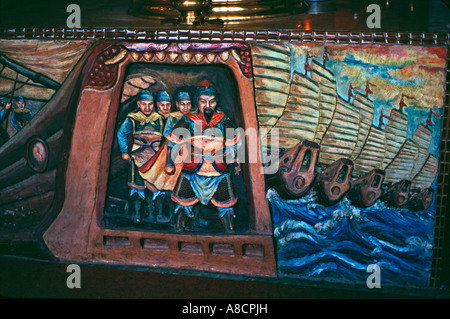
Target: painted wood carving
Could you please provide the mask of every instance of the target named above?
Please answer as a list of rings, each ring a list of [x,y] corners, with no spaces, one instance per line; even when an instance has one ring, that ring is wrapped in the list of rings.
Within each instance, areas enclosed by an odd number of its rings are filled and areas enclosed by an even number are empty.
[[[1,139],[0,144],[0,245],[2,253],[64,261],[151,266],[259,276],[308,277],[330,280],[366,283],[368,265],[376,264],[383,269],[383,280],[388,284],[426,287],[429,281],[434,242],[435,203],[442,123],[447,48],[400,45],[355,45],[258,42],[156,42],[37,40],[0,40]]]

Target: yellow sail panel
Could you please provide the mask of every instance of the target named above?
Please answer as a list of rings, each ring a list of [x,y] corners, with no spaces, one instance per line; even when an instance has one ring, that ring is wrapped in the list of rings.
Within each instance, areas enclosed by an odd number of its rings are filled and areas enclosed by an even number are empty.
[[[427,158],[425,163],[416,176],[412,179],[412,188],[427,188],[431,186],[434,181],[438,171],[438,158],[432,154],[428,154]]]
[[[392,161],[399,152],[407,137],[408,119],[407,115],[404,114],[397,110],[392,110],[389,117],[393,120],[389,120],[386,124],[386,152],[385,159],[382,166],[383,169],[387,167]]]
[[[413,168],[416,157],[417,157],[418,148],[417,143],[408,138],[403,145],[399,152],[393,160],[388,166],[385,170],[386,173],[385,178],[386,181],[395,183],[403,179],[409,179],[410,173]]]
[[[288,99],[290,87],[290,49],[286,46],[281,44],[251,43],[251,49],[254,77],[255,97],[258,119],[260,125],[269,129],[273,127],[283,112]]]
[[[331,122],[326,131],[320,145],[321,147],[321,151],[319,155],[319,164],[328,165],[341,158],[349,158],[353,152],[357,141],[359,128],[359,110],[353,105],[346,102],[340,98],[338,98],[336,107]]]
[[[269,59],[274,60],[285,61],[288,65],[290,59],[286,60],[286,56],[290,58],[290,48],[282,43],[270,43],[252,42],[251,47],[252,55],[258,58],[264,58],[263,60]]]
[[[354,162],[354,173],[357,175],[363,175],[370,171],[370,170],[380,168],[385,156],[385,131],[376,127],[372,125],[369,130],[369,133],[365,142],[359,155]]]
[[[269,87],[275,90],[283,90],[287,84],[289,87],[290,79],[290,71],[282,71],[274,69],[265,68],[257,68],[254,72],[254,82],[257,87],[265,88]]]
[[[308,140],[313,141],[314,139],[319,118],[318,88],[316,84],[304,76],[297,73],[294,73],[290,88],[290,94],[285,108],[282,114],[272,129],[271,134],[277,134],[277,130],[280,137],[283,137],[283,143],[279,143],[281,148],[287,148],[304,140]]]
[[[333,73],[328,70],[313,59],[310,64],[311,69],[313,70],[311,74],[311,79],[318,84],[319,92],[319,122],[316,133],[314,141],[319,144],[320,144],[327,129],[331,122],[336,105],[337,101],[336,84],[335,78]]]
[[[358,140],[356,144],[355,149],[352,155],[352,160],[356,159],[359,155],[362,149],[363,145],[364,145],[369,134],[370,128],[372,124],[374,113],[374,105],[372,101],[366,97],[360,94],[356,94],[352,104],[359,108],[360,116],[359,129],[358,136]]]
[[[303,75],[300,74],[296,72],[294,72],[291,85],[290,88],[290,95],[294,95],[303,98],[303,97],[308,98],[313,98],[317,99],[319,94],[319,90],[317,85],[318,84]]]
[[[413,179],[422,167],[427,159],[429,153],[428,152],[431,141],[432,136],[432,132],[422,124],[419,124],[412,138],[418,145],[418,155],[417,157],[410,175],[410,179]]]
[[[319,83],[323,82],[324,84],[328,84],[328,86],[333,87],[335,86],[335,77],[333,73],[329,70],[323,67],[320,63],[315,60],[311,60],[310,65],[310,66],[312,70],[311,79]]]

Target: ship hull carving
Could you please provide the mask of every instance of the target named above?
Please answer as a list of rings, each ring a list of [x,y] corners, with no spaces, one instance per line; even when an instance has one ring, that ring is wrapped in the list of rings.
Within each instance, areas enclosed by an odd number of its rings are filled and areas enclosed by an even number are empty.
[[[353,163],[350,159],[342,158],[333,163],[322,171],[317,177],[316,180],[315,187],[318,193],[319,200],[323,205],[328,206],[334,205],[344,197],[350,189],[351,174],[353,170]]]
[[[400,208],[404,207],[408,201],[410,196],[411,181],[407,180],[401,180],[401,181],[393,184],[389,186],[381,198],[381,200],[387,204],[387,205],[395,207]]]
[[[365,207],[373,206],[383,193],[382,187],[381,187],[384,179],[385,173],[383,170],[375,169],[365,175],[352,182],[352,186],[347,197],[348,197],[354,206],[366,208]]]
[[[279,158],[279,168],[276,174],[267,177],[268,183],[277,190],[280,195],[287,198],[299,198],[309,191],[313,183],[315,176],[315,171],[319,150],[319,144],[305,140],[294,147]]]
[[[413,211],[422,211],[428,209],[431,205],[433,200],[434,190],[431,188],[426,188],[424,189],[419,191],[413,194],[409,200],[408,199],[407,205],[408,209],[412,210]]]

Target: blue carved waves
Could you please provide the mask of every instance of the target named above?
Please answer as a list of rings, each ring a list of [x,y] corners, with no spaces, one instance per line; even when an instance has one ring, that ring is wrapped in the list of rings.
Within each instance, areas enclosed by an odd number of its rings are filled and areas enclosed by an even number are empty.
[[[267,194],[271,207],[274,223],[274,234],[279,274],[305,276],[335,281],[341,281],[364,285],[371,272],[367,272],[367,267],[371,264],[376,264],[381,268],[381,285],[428,287],[432,260],[434,237],[435,203],[426,211],[417,212],[389,207],[378,201],[375,205],[364,209],[355,207],[345,198],[332,207],[324,207],[318,203],[316,194],[313,189],[303,198],[296,200],[281,199],[274,190],[270,189]]]

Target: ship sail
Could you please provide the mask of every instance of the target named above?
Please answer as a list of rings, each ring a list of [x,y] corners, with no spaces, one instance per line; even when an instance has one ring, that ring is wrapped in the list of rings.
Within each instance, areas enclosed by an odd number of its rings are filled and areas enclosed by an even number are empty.
[[[314,82],[318,83],[319,93],[319,122],[317,128],[315,137],[314,142],[320,144],[325,133],[332,119],[334,111],[336,107],[337,99],[336,86],[336,82],[334,74],[325,68],[316,61],[312,59],[310,66],[312,70],[311,74],[311,78]]]
[[[281,44],[270,44],[252,43],[252,56],[254,77],[255,97],[257,111],[257,115],[260,127],[267,129],[266,132],[271,129],[283,112],[289,96],[291,71],[290,73],[290,48]]]
[[[424,165],[417,174],[412,180],[412,188],[427,188],[431,186],[435,179],[438,169],[438,158],[432,154],[428,154]]]
[[[389,165],[398,153],[400,149],[406,140],[407,136],[408,118],[405,114],[398,110],[392,110],[390,116],[391,120],[386,124],[386,131],[385,129],[386,137],[386,145],[385,143],[386,151],[385,158],[383,162],[382,167],[384,169]]]
[[[425,125],[419,125],[412,138],[407,139],[408,116],[400,110],[392,110],[385,130],[373,125],[374,111],[374,103],[369,97],[357,92],[351,103],[338,96],[335,75],[318,61],[311,59],[308,65],[308,73],[302,74],[295,72],[291,73],[291,53],[288,45],[252,43],[252,57],[254,72],[255,97],[258,119],[262,134],[262,147],[267,150],[271,137],[277,136],[280,148],[288,149],[305,140],[313,141],[320,145],[318,164],[322,166],[330,165],[343,157],[354,161],[354,175],[363,175],[374,169],[385,169],[385,182],[397,182],[404,179],[414,180],[415,185],[427,185],[431,183],[437,169],[437,159],[428,153],[432,133]]]
[[[293,76],[290,88],[290,92],[286,106],[281,116],[273,127],[278,129],[279,142],[281,148],[290,148],[296,145],[301,141],[305,140],[314,141],[316,131],[319,121],[319,92],[318,85],[305,76],[295,72]],[[272,128],[272,134],[276,134]]]
[[[432,136],[432,132],[428,128],[421,124],[419,124],[413,136],[413,141],[415,141],[418,146],[418,151],[415,163],[410,175],[410,179],[412,180],[423,166],[426,160],[427,160],[429,147],[431,140]]]
[[[357,175],[361,175],[365,174],[371,170],[379,168],[381,163],[384,161],[385,153],[385,131],[373,125],[371,125],[369,131],[367,138],[358,157],[354,161],[354,173]]]
[[[385,169],[386,173],[385,177],[385,181],[394,183],[404,179],[409,179],[410,174],[414,166],[414,163],[417,156],[418,148],[417,143],[411,139],[407,139],[404,143],[399,152],[389,165]]]
[[[5,39],[0,39],[0,96],[9,98],[16,73],[19,73],[15,96],[23,96],[26,100],[30,100],[39,103],[47,103],[59,88],[81,57],[91,45],[91,41],[78,40],[58,42],[60,41],[38,39],[34,40],[18,41],[12,41]]]
[[[350,158],[354,150],[358,138],[359,124],[359,111],[356,106],[345,101],[342,98],[338,97],[336,106],[332,120],[325,133],[320,145],[321,149],[319,157],[319,164],[324,165],[329,165],[341,158]]]
[[[372,101],[368,98],[360,94],[356,94],[354,99],[353,104],[359,108],[360,114],[359,130],[358,135],[358,139],[354,150],[351,159],[354,160],[358,157],[367,138],[371,127],[374,115],[374,105]]]

